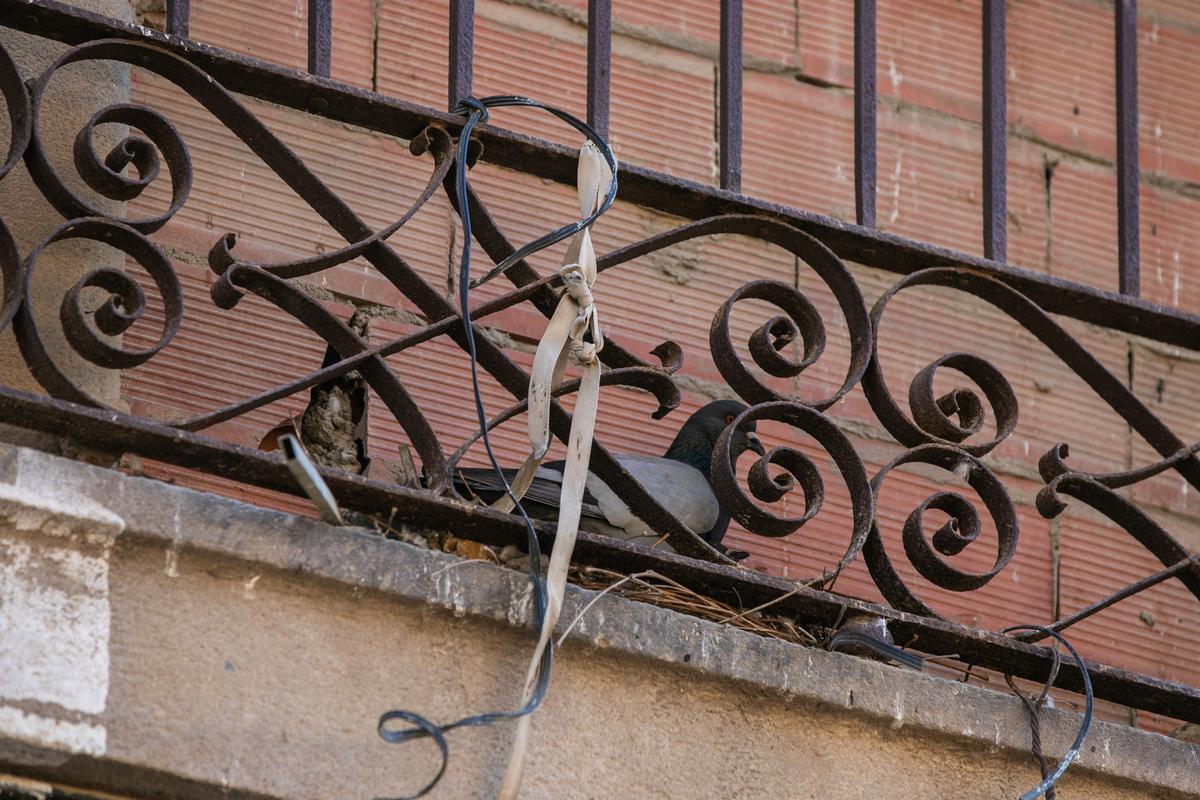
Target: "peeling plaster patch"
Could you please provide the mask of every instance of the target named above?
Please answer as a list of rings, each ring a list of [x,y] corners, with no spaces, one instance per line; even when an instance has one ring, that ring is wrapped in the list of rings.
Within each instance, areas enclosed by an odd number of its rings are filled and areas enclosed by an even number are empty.
[[[105,710],[109,679],[109,646],[108,549],[96,556],[52,547],[41,548],[15,540],[0,539],[0,700],[33,700],[88,714],[99,714]]]
[[[69,484],[27,466],[21,458],[15,483],[0,483],[0,740],[32,746],[35,750],[102,755],[106,748],[106,730],[95,720],[78,718],[104,713],[109,686],[109,646],[111,615],[109,596],[109,557],[114,537],[124,529],[123,519],[95,500],[78,493]]]
[[[96,756],[104,756],[107,747],[106,730],[101,724],[79,723],[52,719],[10,707],[0,706],[0,731],[5,737],[28,743],[37,747],[68,751],[72,753]]]

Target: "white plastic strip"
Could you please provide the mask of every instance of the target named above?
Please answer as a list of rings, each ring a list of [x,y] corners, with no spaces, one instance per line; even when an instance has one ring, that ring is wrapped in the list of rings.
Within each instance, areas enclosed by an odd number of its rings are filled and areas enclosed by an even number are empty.
[[[599,353],[604,344],[591,288],[596,278],[596,262],[589,231],[585,229],[572,238],[560,272],[566,288],[539,344],[530,381],[528,415],[531,452],[511,489],[518,498],[527,488],[549,448],[549,417],[552,389],[561,381],[568,354],[581,367],[582,373],[569,439],[562,486],[557,530],[547,574],[547,608],[537,644],[528,667],[522,702],[529,700],[539,664],[560,615],[570,562],[578,530],[598,406],[600,370]],[[596,146],[587,141],[580,150],[577,185],[581,217],[589,216],[606,196],[612,173]],[[532,714],[519,718],[508,767],[497,798],[514,800],[518,794],[528,746]]]

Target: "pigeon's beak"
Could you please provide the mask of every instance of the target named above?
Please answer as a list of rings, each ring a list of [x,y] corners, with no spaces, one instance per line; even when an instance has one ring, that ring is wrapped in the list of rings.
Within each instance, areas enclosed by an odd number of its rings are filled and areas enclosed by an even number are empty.
[[[753,433],[747,433],[747,439],[749,443],[749,449],[760,456],[765,456],[766,452],[761,440]]]

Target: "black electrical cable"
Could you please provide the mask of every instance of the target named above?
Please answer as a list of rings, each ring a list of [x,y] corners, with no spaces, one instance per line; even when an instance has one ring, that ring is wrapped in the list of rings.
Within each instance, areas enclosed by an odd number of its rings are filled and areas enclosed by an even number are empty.
[[[1054,769],[1035,787],[1021,796],[1019,800],[1034,800],[1044,794],[1055,785],[1078,755],[1091,726],[1093,715],[1094,696],[1090,675],[1086,667],[1086,663],[1072,645],[1061,635],[1057,632],[1038,625],[1018,625],[1003,629],[1003,634],[1019,631],[1035,631],[1051,637],[1063,645],[1073,658],[1081,674],[1085,697],[1085,709],[1082,723],[1073,743]],[[1048,684],[1054,682],[1053,674]]]
[[[847,629],[842,629],[833,635],[826,646],[828,650],[835,651],[855,646],[865,648],[885,658],[892,660],[904,667],[918,671],[923,670],[924,661],[919,657],[901,648],[859,631]]]
[[[453,113],[467,114],[467,120],[460,133],[455,168],[456,198],[463,229],[463,242],[459,273],[459,300],[467,351],[470,358],[473,396],[483,444],[493,469],[526,525],[529,555],[529,572],[535,603],[535,627],[541,630],[548,603],[546,586],[540,572],[541,552],[535,528],[520,502],[513,494],[490,444],[487,420],[480,389],[475,338],[469,309],[469,293],[471,289],[502,273],[515,263],[588,227],[613,204],[617,188],[615,157],[604,138],[586,123],[565,112],[525,97],[508,95],[463,99]],[[487,121],[489,107],[522,106],[542,109],[567,122],[595,144],[610,167],[612,176],[605,200],[591,215],[544,235],[521,247],[473,284],[470,280],[470,262],[472,238],[467,175],[470,138],[476,126]],[[414,712],[399,710],[388,711],[380,717],[377,728],[380,737],[390,743],[400,743],[428,737],[433,739],[441,752],[441,767],[434,777],[421,791],[395,800],[416,800],[431,791],[443,777],[448,764],[449,748],[445,733],[456,728],[488,725],[525,716],[538,708],[546,695],[552,670],[553,643],[546,647],[540,660],[533,691],[527,703],[519,710],[492,712],[471,716],[440,726]],[[395,731],[387,726],[396,719],[410,723],[415,727]]]
[[[612,206],[617,194],[617,166],[615,157],[604,138],[591,126],[568,113],[526,97],[514,95],[501,95],[482,98],[466,98],[454,109],[453,113],[471,113],[460,135],[459,163],[463,164],[470,132],[479,124],[488,120],[487,108],[522,106],[542,109],[566,122],[584,135],[597,146],[608,165],[612,176],[605,198],[591,215],[550,232],[519,248],[474,282],[469,284],[470,288],[476,288],[504,272],[514,264],[532,254],[567,238],[590,226]],[[460,211],[465,225],[469,224],[469,211],[466,207],[466,185],[465,170],[460,170],[456,176]],[[460,278],[469,276],[468,262],[470,239],[465,230],[464,257],[460,270]],[[460,297],[466,300],[465,282],[460,288]]]

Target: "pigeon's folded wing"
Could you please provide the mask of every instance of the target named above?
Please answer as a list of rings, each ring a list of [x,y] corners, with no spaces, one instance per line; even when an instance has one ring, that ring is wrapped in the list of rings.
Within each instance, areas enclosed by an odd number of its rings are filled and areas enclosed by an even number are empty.
[[[719,504],[706,477],[697,469],[681,462],[661,457],[625,455],[617,457],[620,464],[669,512],[695,533],[702,536],[716,524],[720,513]],[[625,502],[594,475],[589,475],[587,489],[595,498],[600,511],[610,524],[625,531],[628,538],[644,543],[656,541],[661,535],[636,516]]]
[[[522,501],[528,507],[533,505],[555,510],[559,507],[563,476],[563,462],[553,462],[539,468]],[[469,497],[472,493],[490,504],[502,496],[505,490],[494,470],[487,468],[464,468],[456,471],[455,480],[457,488]],[[606,519],[593,496],[585,492],[582,515],[602,520]],[[511,484],[516,475],[516,470],[504,469],[505,479]],[[536,514],[540,519],[546,514]]]
[[[620,464],[637,479],[656,500],[691,530],[702,536],[716,524],[720,514],[719,506],[705,475],[685,463],[661,457],[624,455],[617,458]],[[606,523],[604,528],[585,527],[642,544],[654,544],[661,536],[635,515],[625,502],[594,474],[589,473],[581,516]],[[536,511],[558,510],[562,483],[562,462],[554,462],[540,467],[522,501],[531,515],[544,518],[548,515]],[[462,469],[455,472],[459,487],[490,503],[505,491],[493,470],[486,469]],[[505,477],[511,481],[516,471],[505,470]]]

